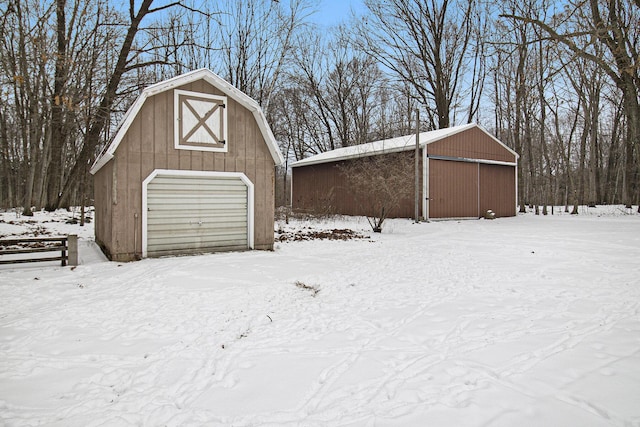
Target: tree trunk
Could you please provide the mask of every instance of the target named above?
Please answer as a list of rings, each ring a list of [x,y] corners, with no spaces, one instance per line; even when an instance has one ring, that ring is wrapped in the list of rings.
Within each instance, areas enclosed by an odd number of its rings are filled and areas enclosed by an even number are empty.
[[[606,169],[604,194],[605,200],[609,203],[615,203],[617,199],[617,189],[619,188],[618,179],[618,173],[620,161],[620,149],[619,145],[620,133],[620,125],[622,121],[622,112],[618,110],[614,116],[612,132],[610,138],[611,138],[608,149],[608,156]]]
[[[638,166],[636,161],[635,154],[640,144],[640,106],[632,75],[624,73],[624,86],[628,88],[624,92],[624,104],[625,114],[627,119],[626,124],[627,128],[625,146],[625,183],[623,201],[627,207],[631,207],[636,196],[637,176],[637,170]]]
[[[133,1],[130,12],[131,22],[119,53],[115,67],[110,77],[98,109],[85,136],[81,149],[65,181],[56,203],[58,207],[68,202],[73,189],[79,182],[81,175],[87,172],[88,167],[100,142],[101,135],[108,121],[119,84],[123,75],[127,71],[128,57],[141,21],[150,11],[153,0],[143,0],[138,13],[133,10]]]
[[[0,207],[13,207],[15,202],[13,192],[14,187],[12,165],[9,154],[9,141],[7,127],[6,118],[2,111],[4,107],[0,105],[0,182],[2,189],[0,189]]]
[[[47,201],[45,207],[46,211],[53,211],[58,207],[60,187],[62,176],[62,147],[67,139],[64,130],[64,111],[66,102],[65,95],[65,84],[67,76],[66,31],[66,21],[65,10],[66,0],[56,0],[56,7],[57,25],[56,29],[57,43],[56,59],[55,64],[54,87],[51,103],[50,159],[47,174]]]
[[[588,136],[588,130],[586,127],[582,132],[580,140],[579,167],[578,171],[579,181],[578,188],[574,202],[574,206],[572,214],[578,214],[578,208],[579,204],[584,203],[585,183],[585,166],[586,148],[586,144]]]
[[[523,41],[518,47],[518,64],[516,72],[516,90],[515,109],[514,138],[516,151],[522,156],[523,152],[522,133],[522,123],[521,119],[523,115],[523,105],[525,97],[525,74],[527,50],[527,45],[522,34]],[[522,165],[518,168],[518,182],[520,205],[519,213],[526,213],[526,202],[524,182],[524,174]]]
[[[591,90],[588,91],[590,97],[589,102],[589,121],[590,133],[589,158],[589,197],[587,201],[589,206],[594,206],[598,202],[597,179],[597,149],[599,137],[599,131],[598,127],[599,121],[599,115],[600,93],[599,82],[595,81],[598,79],[594,79],[589,84]]]

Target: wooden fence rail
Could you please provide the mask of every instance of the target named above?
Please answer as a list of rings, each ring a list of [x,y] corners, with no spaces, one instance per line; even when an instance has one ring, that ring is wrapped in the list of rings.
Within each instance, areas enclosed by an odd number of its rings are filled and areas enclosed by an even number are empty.
[[[73,266],[78,265],[78,242],[77,235],[67,235],[69,236],[9,239],[0,239],[0,265],[6,264],[29,263],[34,262],[61,261],[62,267],[68,264]],[[28,254],[43,253],[45,252],[60,252],[60,256],[42,257],[23,257],[22,254]],[[45,244],[41,246],[30,247],[26,245],[32,243]]]

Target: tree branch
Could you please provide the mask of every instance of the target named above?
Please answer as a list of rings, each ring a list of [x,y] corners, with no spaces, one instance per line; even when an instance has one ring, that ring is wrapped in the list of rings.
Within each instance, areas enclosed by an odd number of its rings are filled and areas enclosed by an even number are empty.
[[[559,34],[549,25],[539,20],[515,15],[505,14],[501,14],[500,17],[519,21],[537,26],[547,33],[549,35],[550,39],[563,44],[578,56],[591,61],[595,63],[603,69],[614,81],[617,85],[621,83],[621,78],[610,66],[604,59],[587,52],[579,47],[577,45],[572,39],[571,41],[572,34]],[[584,34],[593,34],[591,31]]]

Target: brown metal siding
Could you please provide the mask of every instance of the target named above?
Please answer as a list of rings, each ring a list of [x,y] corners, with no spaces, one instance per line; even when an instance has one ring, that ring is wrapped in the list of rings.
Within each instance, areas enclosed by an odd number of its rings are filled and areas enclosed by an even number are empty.
[[[429,159],[429,174],[430,178],[429,189],[429,218],[478,217],[478,164],[474,163],[439,160]]]
[[[356,160],[351,160],[296,167],[292,168],[292,208],[297,211],[321,214],[374,215],[374,213],[368,211],[366,200],[367,195],[355,194],[350,187],[340,166]],[[411,197],[401,201],[397,207],[390,212],[389,217],[404,218],[411,218],[414,214],[414,199]],[[411,190],[415,187],[412,179],[407,185]],[[399,155],[413,156],[413,152],[408,151]],[[422,182],[422,166],[420,166],[420,182]],[[422,197],[422,184],[420,185],[420,197]]]
[[[480,214],[483,215],[487,210],[491,210],[499,217],[515,216],[516,203],[515,180],[515,168],[511,166],[480,164]]]
[[[254,240],[256,249],[273,249],[274,187],[275,173],[273,160],[252,113],[228,97],[228,139],[229,151],[225,153],[174,149],[173,89],[148,98],[137,115],[108,165],[118,165],[113,169],[117,176],[116,200],[97,194],[106,189],[106,182],[114,178],[106,164],[94,177],[96,189],[96,211],[111,212],[111,223],[114,227],[111,233],[103,230],[97,233],[114,260],[133,260],[142,254],[142,181],[155,169],[200,170],[209,171],[242,172],[254,183]],[[176,89],[223,95],[215,88],[202,80],[184,85]],[[105,208],[104,203],[111,205]]]
[[[299,211],[323,214],[337,213],[341,213],[349,215],[354,215],[355,209],[351,199],[345,199],[344,194],[347,190],[343,184],[344,177],[338,166],[340,162],[328,163],[292,168],[292,199],[293,209]]]
[[[513,216],[515,212],[515,166],[497,165],[437,159],[431,158],[429,162],[429,217],[434,218],[481,217],[487,209],[493,210],[497,216]],[[338,166],[342,161],[293,168],[292,193],[292,206],[296,210],[318,213],[340,213],[350,215],[364,215],[371,214],[363,209],[362,201],[367,195],[356,195],[350,188]],[[473,128],[428,145],[428,152],[430,156],[488,160],[516,163],[516,156],[491,137],[478,128]],[[405,200],[391,217],[412,217],[414,212],[413,198]]]
[[[428,145],[428,154],[431,155],[475,159],[480,159],[509,162],[515,163],[516,159],[514,154],[509,151],[479,128],[475,127],[456,134],[439,141],[434,142]]]

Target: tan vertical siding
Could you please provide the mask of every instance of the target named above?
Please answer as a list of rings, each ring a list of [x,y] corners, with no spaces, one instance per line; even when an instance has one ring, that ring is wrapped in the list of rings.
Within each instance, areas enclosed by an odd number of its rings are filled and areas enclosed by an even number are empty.
[[[173,109],[173,105],[169,103],[169,95],[172,93],[160,93],[146,101],[152,103],[153,111],[153,124],[150,133],[152,135],[153,143],[152,151],[154,156],[154,165],[164,165],[157,168],[168,168],[168,156],[169,142],[167,139],[169,135],[167,116],[167,108]],[[144,176],[148,176],[149,172]]]
[[[232,166],[235,171],[245,170],[246,141],[252,140],[251,126],[248,125],[246,115],[239,113],[239,106],[233,101],[232,109],[229,113],[235,118],[235,132],[237,142],[234,147],[233,154],[234,152],[233,158],[235,162]],[[253,122],[252,118],[251,122]]]
[[[94,222],[96,243],[108,254],[112,253],[112,209],[112,191],[114,162],[113,161],[106,164],[103,168],[98,171],[94,177],[94,195],[95,215]]]
[[[147,98],[114,154],[114,158],[94,175],[96,199],[96,238],[115,260],[133,260],[142,253],[142,181],[155,169],[197,170],[212,171],[243,172],[254,183],[255,247],[259,249],[269,249],[273,247],[274,175],[274,162],[252,113],[228,97],[227,110],[229,127],[227,136],[228,152],[203,152],[191,150],[176,150],[174,146],[174,90],[169,90]],[[181,86],[177,89],[222,95],[223,93],[202,80]],[[113,173],[117,173],[117,200],[111,200]]]
[[[274,228],[273,218],[275,213],[274,210],[274,186],[275,172],[273,167],[273,163],[270,162],[265,158],[257,162],[255,176],[255,190],[256,194],[255,201],[255,212],[254,216],[255,226],[255,249],[269,249],[273,248]]]
[[[429,165],[430,182],[429,189],[429,210],[430,218],[477,217],[478,217],[478,164],[474,163],[447,161],[431,159]]]

